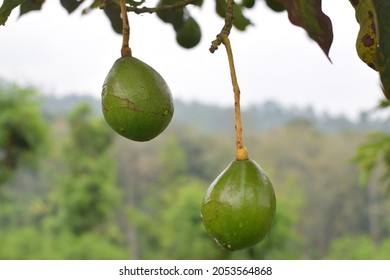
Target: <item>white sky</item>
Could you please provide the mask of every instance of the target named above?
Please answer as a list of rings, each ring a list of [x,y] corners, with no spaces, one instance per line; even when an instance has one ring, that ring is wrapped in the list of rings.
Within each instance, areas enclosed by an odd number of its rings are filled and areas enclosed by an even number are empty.
[[[241,90],[241,103],[245,106],[273,99],[286,106],[304,106],[311,105],[319,112],[327,111],[332,114],[344,114],[355,118],[359,112],[374,107],[382,97],[378,74],[361,62],[355,50],[355,42],[358,30],[353,8],[348,1],[323,0],[323,9],[333,21],[334,39],[330,54],[332,65],[318,46],[308,38],[302,29],[290,24],[286,13],[273,13],[261,0],[257,0],[256,8],[247,12],[254,24],[245,32],[232,31],[231,37],[238,79]],[[18,18],[18,11],[14,10],[5,26],[0,26],[0,78],[36,87],[48,94],[64,95],[72,93],[89,94],[99,98],[103,81],[115,60],[120,56],[121,37],[113,32],[107,18],[100,9],[82,17],[80,8],[70,15],[60,5],[59,0],[46,1],[41,12],[31,12]],[[190,7],[191,12],[201,25],[203,34],[201,43],[195,49],[185,50],[176,44],[174,32],[170,24],[164,24],[154,15],[146,14],[140,15],[130,14],[131,35],[130,42],[134,56],[154,67],[166,80],[175,98],[187,101],[197,100],[201,102],[225,105],[233,105],[233,96],[226,54],[223,47],[213,54],[208,51],[210,43],[221,28],[224,21],[214,13],[214,0],[205,0],[202,8]],[[148,6],[153,6],[156,0],[147,0]]]

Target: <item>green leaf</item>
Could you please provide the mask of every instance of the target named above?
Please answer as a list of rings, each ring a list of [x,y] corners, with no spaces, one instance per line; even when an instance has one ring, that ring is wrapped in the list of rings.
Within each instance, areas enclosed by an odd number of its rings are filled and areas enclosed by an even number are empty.
[[[172,25],[175,30],[179,30],[184,24],[185,23],[184,16],[184,10],[185,9],[181,8],[180,9],[170,10],[161,10],[156,12],[156,15],[164,22],[172,24]],[[157,3],[157,7],[164,7],[164,6],[177,4],[180,1],[176,0],[161,0]]]
[[[226,0],[215,0],[216,2],[216,7],[215,5],[216,12],[220,17],[224,18],[226,14]]]
[[[388,108],[390,107],[390,101],[388,100],[382,100],[378,103],[380,104],[376,107],[379,109],[383,109]]]
[[[76,10],[79,6],[81,4],[85,1],[83,0],[60,0],[61,5],[66,9],[69,14]]]
[[[279,0],[266,0],[266,3],[268,7],[272,9],[272,10],[276,12],[280,12],[285,11],[285,9],[283,5],[283,4],[280,3]]]
[[[31,11],[40,10],[42,6],[45,1],[46,0],[25,0],[20,6],[20,15],[18,16],[22,16],[22,15],[27,13]]]
[[[292,24],[299,26],[305,29],[311,38],[316,41],[321,48],[329,59],[329,54],[330,48],[332,44],[333,38],[333,32],[332,25],[331,21],[327,15],[323,13],[322,8],[322,0],[277,0],[283,4],[288,13],[288,16]]]
[[[375,14],[373,5],[371,0],[350,0],[350,2],[355,9],[355,15],[356,19],[360,26],[358,36],[356,42],[356,48],[358,55],[362,61],[375,70],[377,70],[375,59],[376,52],[377,48],[377,39],[375,21]]]
[[[243,31],[247,28],[246,27],[252,24],[250,20],[243,14],[243,4],[234,4],[233,15],[233,26],[238,29],[238,30]],[[220,17],[225,18],[226,14],[226,0],[215,0],[216,2],[216,12]]]
[[[126,3],[130,4],[132,6],[137,7],[145,3],[145,0],[135,1],[137,0],[126,0]]]
[[[238,5],[234,5],[233,14],[233,26],[237,28],[238,30],[243,31],[250,25],[252,24],[250,20],[243,14],[243,10],[242,6]]]
[[[385,133],[380,132],[370,134],[368,140],[364,143],[358,147],[356,154],[353,159],[353,162],[358,164],[360,171],[360,184],[367,185],[372,175],[373,170],[379,166],[385,167],[379,170],[383,170],[382,180],[388,180],[390,173],[390,135]],[[387,188],[390,187],[388,184]]]
[[[3,3],[0,8],[0,25],[5,25],[6,22],[13,9],[15,8],[24,2],[26,0],[4,0]]]
[[[376,15],[376,29],[379,41],[378,47],[376,53],[376,62],[377,68],[380,74],[380,77],[384,94],[389,101],[390,99],[390,27],[390,1],[386,0],[372,0],[372,3],[375,9]]]
[[[119,34],[122,34],[122,23],[121,12],[120,7],[114,4],[108,4],[104,7],[104,11],[107,16],[109,19],[112,27],[115,32]]]
[[[96,8],[102,7],[103,3],[106,0],[94,0],[88,7],[83,9],[82,12],[83,15],[87,14],[91,11]]]

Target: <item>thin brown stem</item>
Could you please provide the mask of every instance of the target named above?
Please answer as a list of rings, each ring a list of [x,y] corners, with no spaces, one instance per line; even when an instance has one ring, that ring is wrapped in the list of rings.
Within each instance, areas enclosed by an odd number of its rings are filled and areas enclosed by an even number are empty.
[[[241,112],[240,105],[240,91],[237,79],[234,63],[233,54],[230,42],[228,36],[222,36],[221,40],[224,45],[225,46],[228,58],[231,77],[233,87],[234,95],[235,120],[236,142],[236,160],[248,160],[248,152],[243,143],[242,130]]]
[[[131,49],[129,46],[130,28],[127,13],[127,9],[125,0],[120,0],[120,5],[122,17],[123,24],[122,31],[123,39],[121,52],[121,56],[124,57],[130,57],[131,55]]]

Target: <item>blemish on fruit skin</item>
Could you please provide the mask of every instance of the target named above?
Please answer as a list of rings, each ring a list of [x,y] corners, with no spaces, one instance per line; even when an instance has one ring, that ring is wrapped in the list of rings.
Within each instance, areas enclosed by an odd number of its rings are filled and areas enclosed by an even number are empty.
[[[131,101],[127,98],[122,97],[117,95],[110,95],[115,98],[126,102],[126,105],[121,107],[122,108],[126,109],[130,111],[137,112],[143,112],[143,110],[141,110],[136,107],[135,108],[135,103]],[[165,111],[161,113],[162,112],[149,112],[152,114],[156,115],[160,115],[165,116],[169,114],[169,112],[170,111],[166,110]]]
[[[107,110],[103,109],[103,114],[106,121],[113,130],[122,136],[128,139],[139,142],[145,142],[151,140],[163,132],[171,121],[174,110],[171,93],[168,86],[162,77],[153,68],[134,57],[122,57],[117,59],[107,75],[103,85],[101,103]],[[167,115],[164,111],[168,111]]]
[[[122,107],[122,108],[135,112],[141,112],[143,111],[139,109],[135,107],[135,106],[134,102],[131,101],[127,98],[121,97],[116,95],[112,95],[113,97],[126,102],[126,105]]]

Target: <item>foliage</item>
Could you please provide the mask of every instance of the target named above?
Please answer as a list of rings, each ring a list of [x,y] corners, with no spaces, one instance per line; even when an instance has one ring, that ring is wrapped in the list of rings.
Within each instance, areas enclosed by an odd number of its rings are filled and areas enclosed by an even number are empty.
[[[361,171],[361,185],[368,185],[369,179],[372,175],[374,168],[383,167],[383,174],[382,178],[384,186],[390,190],[390,135],[383,133],[374,133],[369,136],[367,142],[363,144],[358,148],[356,156],[354,157],[354,161],[358,163],[360,167]]]
[[[69,175],[64,177],[57,191],[57,201],[59,209],[59,221],[69,229],[72,233],[79,234],[90,231],[94,229],[103,222],[112,217],[113,212],[118,202],[119,192],[115,184],[115,169],[110,159],[105,156],[105,152],[109,146],[112,139],[112,133],[104,123],[103,120],[94,116],[90,107],[85,104],[80,104],[71,112],[69,117],[70,131],[71,138],[66,150],[65,159],[68,165]]]
[[[104,259],[125,259],[128,253],[125,249],[110,241],[103,236],[93,233],[87,233],[80,236],[77,236],[65,231],[55,234],[41,229],[34,226],[27,226],[1,232],[0,237],[2,241],[2,247],[0,251],[0,259],[23,259],[40,260],[45,259],[49,260],[58,259],[83,259],[88,260],[92,259],[97,260]]]
[[[360,145],[357,150],[353,160],[359,166],[360,170],[360,181],[361,185],[366,186],[368,185],[370,180],[373,176],[373,171],[378,170],[382,173],[381,178],[382,183],[384,187],[388,191],[390,191],[390,134],[385,132],[375,132],[368,135],[366,142]],[[378,107],[378,108],[382,110],[390,109],[390,102],[386,101],[382,101]]]
[[[358,235],[356,236],[352,235],[350,236],[343,236],[338,238],[333,241],[325,258],[328,259],[336,259],[359,260],[363,259],[372,260],[388,260],[390,257],[390,237],[377,244],[367,235]]]
[[[47,134],[47,125],[39,110],[39,102],[37,92],[30,88],[21,88],[16,85],[7,83],[0,80],[0,163],[0,184],[8,179],[9,175],[21,165],[32,164],[35,162],[35,157],[44,147]]]
[[[66,114],[51,115],[49,145],[42,146],[46,153],[36,154],[36,160],[40,162],[39,168],[31,169],[28,165],[13,171],[13,179],[2,184],[8,198],[0,204],[0,259],[253,259],[381,259],[388,258],[390,223],[387,213],[390,209],[389,200],[384,196],[372,202],[367,188],[358,188],[359,172],[350,160],[359,145],[364,144],[367,128],[357,130],[360,126],[349,126],[349,131],[323,129],[319,130],[311,121],[325,122],[319,117],[302,115],[287,123],[278,123],[266,129],[255,129],[248,131],[246,144],[251,151],[251,157],[261,162],[273,182],[278,201],[275,223],[269,236],[256,247],[231,253],[218,247],[205,233],[200,217],[200,203],[206,189],[218,173],[226,167],[233,155],[228,148],[232,145],[232,128],[227,126],[216,131],[211,124],[218,109],[197,104],[184,106],[188,119],[197,118],[190,112],[201,112],[205,119],[204,123],[183,123],[178,118],[159,138],[147,143],[132,142],[111,133],[101,116],[95,114],[89,105],[81,104]],[[249,123],[256,123],[261,115],[258,111],[247,109]],[[374,238],[370,229],[374,219],[379,223],[380,231],[379,238]],[[231,117],[222,108],[216,122],[223,123]],[[279,116],[287,116],[286,110],[274,104],[268,110],[277,108]],[[375,205],[376,212],[369,210]],[[345,121],[335,118],[343,125]],[[361,246],[354,246],[358,241]]]
[[[390,100],[390,31],[387,27],[389,26],[390,3],[386,0],[349,0],[356,12],[356,18],[361,27],[357,36],[356,45],[357,52],[362,61],[375,70],[379,72],[384,94]],[[159,0],[155,7],[146,6],[146,1],[139,1],[126,0],[126,10],[137,14],[148,13],[156,13],[162,22],[170,24],[176,33],[176,39],[179,45],[186,48],[192,48],[200,42],[201,32],[198,22],[191,14],[192,9],[191,5],[201,7],[203,0]],[[321,48],[329,59],[329,53],[333,40],[333,33],[332,20],[322,11],[322,0],[266,0],[267,7],[276,12],[286,11],[292,24],[302,27],[308,34]],[[82,8],[82,14],[86,14],[95,9],[100,8],[108,18],[114,31],[120,34],[122,33],[122,24],[121,11],[118,0],[61,0],[60,4],[66,9],[68,13],[72,13]],[[237,1],[234,6],[233,15],[227,15],[227,5],[231,2],[223,0],[215,0],[215,11],[217,15],[225,19],[232,18],[231,22],[223,28],[234,26],[237,30],[244,31],[251,25],[251,20],[246,16],[246,12],[254,7],[256,2],[261,0],[245,0]],[[13,9],[19,7],[21,16],[31,11],[42,9],[45,0],[4,0],[0,10],[0,25],[4,25]],[[213,52],[213,47],[209,49]]]

